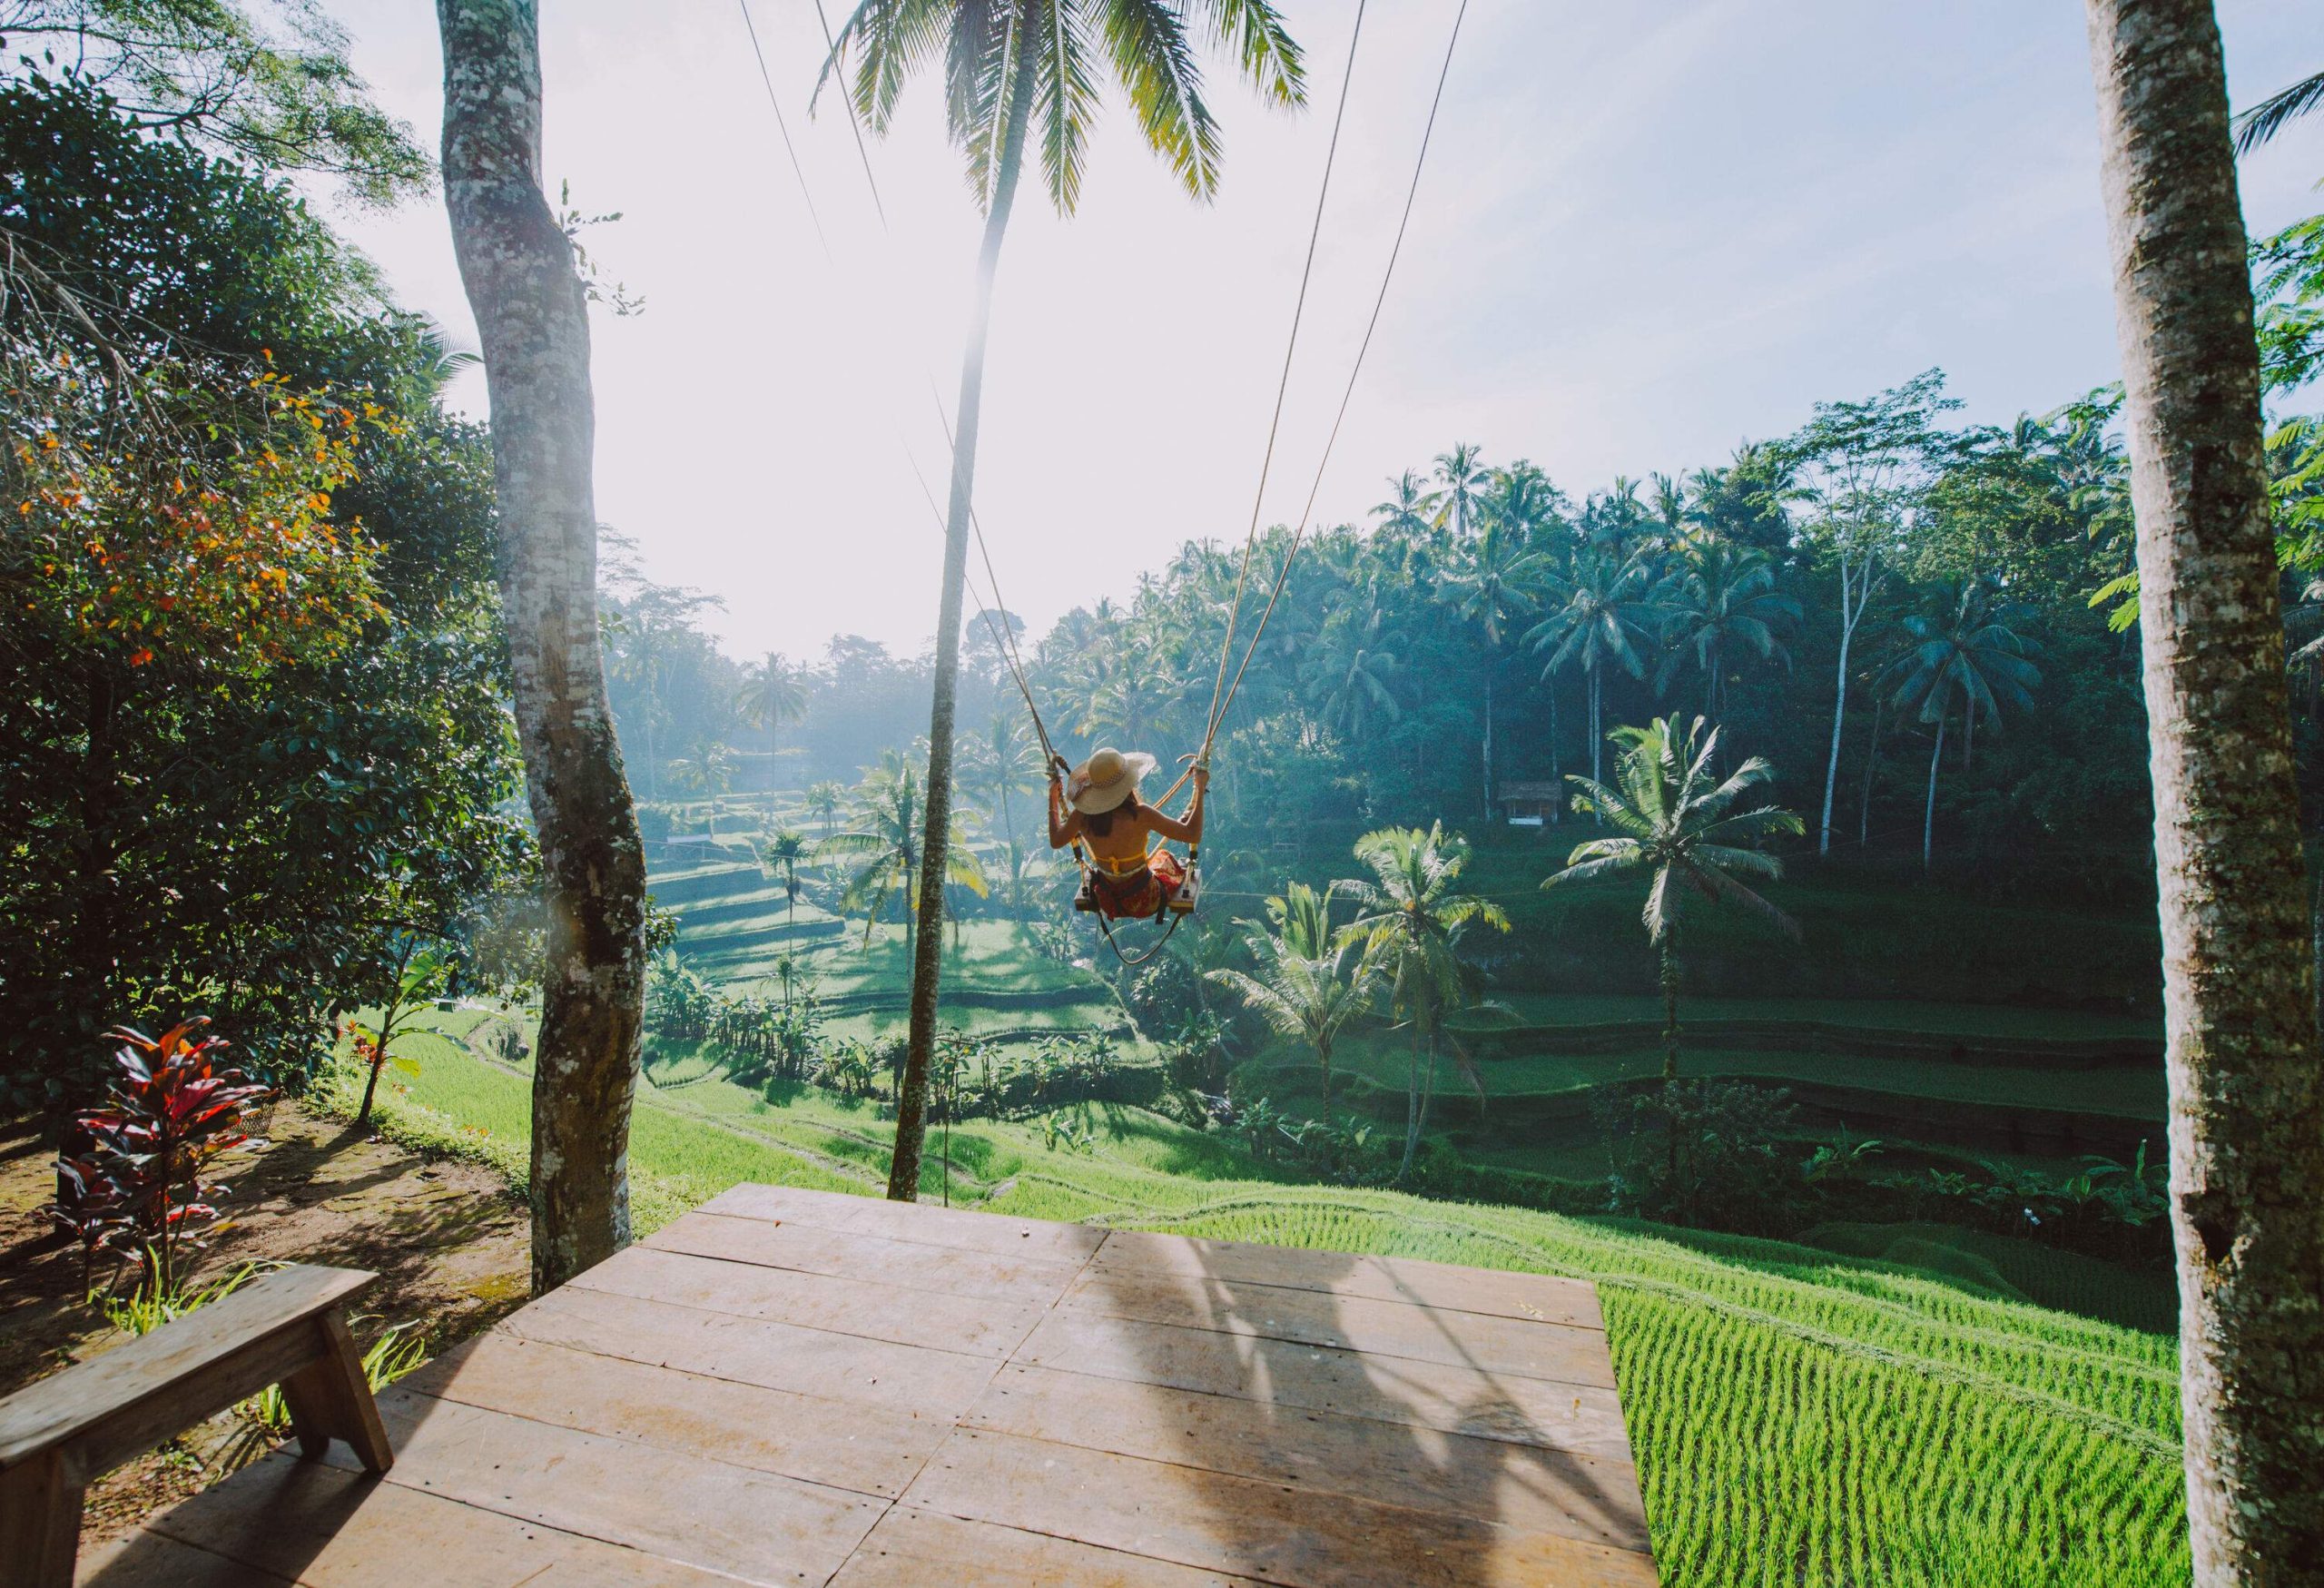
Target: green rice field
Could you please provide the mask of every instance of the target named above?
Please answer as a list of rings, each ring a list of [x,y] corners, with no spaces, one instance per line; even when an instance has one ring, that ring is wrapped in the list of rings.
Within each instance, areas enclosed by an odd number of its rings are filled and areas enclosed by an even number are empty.
[[[2189,1579],[2179,1465],[2175,1347],[2171,1339],[2053,1310],[2024,1298],[2073,1281],[2034,1272],[2024,1254],[1922,1231],[1828,1226],[1814,1248],[1270,1180],[1228,1143],[1133,1109],[1098,1105],[1070,1111],[1089,1139],[1085,1149],[1045,1148],[1038,1124],[977,1123],[951,1132],[949,1170],[934,1137],[925,1194],[1024,1215],[1586,1277],[1599,1285],[1658,1557],[1670,1584],[2171,1584]],[[802,1087],[761,1096],[712,1076],[673,1090],[641,1088],[632,1151],[638,1218],[649,1228],[738,1179],[873,1193],[883,1175],[889,1127],[871,1109]],[[529,1078],[438,1039],[415,1050],[421,1073],[382,1089],[381,1116],[395,1133],[485,1157],[522,1176]]]

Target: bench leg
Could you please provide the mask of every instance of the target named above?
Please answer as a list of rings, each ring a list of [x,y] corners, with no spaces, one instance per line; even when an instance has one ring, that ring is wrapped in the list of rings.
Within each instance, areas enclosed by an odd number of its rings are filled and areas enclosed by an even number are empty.
[[[281,1388],[304,1458],[321,1459],[333,1437],[346,1440],[368,1472],[383,1473],[391,1466],[393,1455],[355,1344],[340,1312],[336,1307],[314,1319],[323,1347],[316,1359],[281,1382]]]
[[[29,1588],[73,1588],[78,1537],[82,1521],[84,1479],[61,1452],[53,1452],[0,1475],[0,1564],[5,1564],[7,1583]]]

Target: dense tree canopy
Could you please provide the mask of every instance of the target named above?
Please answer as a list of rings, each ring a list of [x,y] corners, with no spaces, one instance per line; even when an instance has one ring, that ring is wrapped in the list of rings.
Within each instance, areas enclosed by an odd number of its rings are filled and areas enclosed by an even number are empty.
[[[447,360],[431,326],[389,305],[362,263],[277,179],[151,133],[85,83],[34,76],[0,86],[0,232],[12,275],[4,330],[15,375],[5,399],[12,529],[0,547],[0,689],[12,703],[0,736],[0,1011],[11,1033],[6,1084],[18,1102],[70,1100],[95,1071],[106,1026],[206,1011],[261,1069],[292,1075],[315,1057],[330,1015],[380,991],[399,933],[462,936],[480,899],[525,864],[493,604],[486,584],[491,475],[478,433],[435,406]]]

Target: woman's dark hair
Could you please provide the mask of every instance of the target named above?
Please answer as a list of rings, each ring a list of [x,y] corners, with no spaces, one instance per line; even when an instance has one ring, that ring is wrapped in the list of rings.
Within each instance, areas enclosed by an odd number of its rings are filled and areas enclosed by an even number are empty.
[[[1102,837],[1109,834],[1115,818],[1118,814],[1136,813],[1140,805],[1137,795],[1134,791],[1114,810],[1098,814],[1082,814],[1085,829],[1094,835]]]

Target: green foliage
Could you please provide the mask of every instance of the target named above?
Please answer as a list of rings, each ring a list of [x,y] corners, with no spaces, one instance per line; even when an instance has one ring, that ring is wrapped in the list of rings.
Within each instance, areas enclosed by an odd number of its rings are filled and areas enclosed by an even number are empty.
[[[202,1249],[202,1230],[217,1220],[216,1202],[229,1189],[206,1178],[216,1159],[249,1144],[244,1110],[269,1090],[222,1063],[224,1039],[197,1034],[207,1021],[198,1018],[172,1028],[157,1040],[123,1027],[108,1034],[121,1044],[113,1056],[117,1074],[104,1106],[84,1110],[74,1121],[83,1145],[57,1158],[58,1201],[48,1210],[52,1218],[74,1233],[82,1244],[85,1266],[101,1251],[140,1263],[143,1291],[157,1306],[180,1297],[193,1253]]]
[[[98,1088],[92,1039],[110,1017],[165,1024],[201,1006],[234,1028],[255,1073],[295,1081],[323,1049],[329,1011],[383,998],[394,984],[397,932],[464,935],[477,901],[524,874],[530,845],[509,802],[517,786],[490,590],[480,587],[491,514],[489,463],[480,436],[435,410],[442,349],[430,326],[386,304],[365,267],[279,181],[141,133],[107,102],[77,84],[34,77],[0,85],[0,225],[10,242],[9,346],[103,375],[112,387],[15,381],[0,402],[15,484],[34,484],[45,459],[79,458],[89,487],[71,512],[103,517],[101,557],[128,576],[90,590],[112,607],[59,598],[69,559],[0,552],[8,643],[0,648],[0,687],[15,705],[0,727],[0,1011],[19,1036],[0,1071],[8,1104],[60,1112]],[[240,557],[184,580],[181,542],[200,558]]]
[[[114,94],[128,124],[272,167],[333,175],[364,202],[383,206],[426,191],[433,181],[433,164],[408,126],[379,109],[348,60],[348,36],[320,8],[297,3],[258,11],[235,0],[16,0],[3,19],[11,50],[38,49],[10,63],[17,70],[35,70],[68,60],[76,77]]]
[[[1138,1110],[1097,1106],[1058,1118],[1052,1148],[1043,1124],[967,1123],[953,1129],[954,1195],[1019,1217],[1073,1218],[1173,1233],[1586,1277],[1598,1285],[1659,1565],[1671,1584],[2068,1583],[2164,1586],[2187,1580],[2172,1342],[2033,1306],[1939,1272],[1810,1247],[1439,1201],[1362,1188],[1286,1184],[1291,1169],[1259,1166],[1218,1133],[1192,1131]],[[735,1179],[877,1193],[884,1181],[886,1135],[863,1105],[803,1091],[783,1104],[714,1080],[675,1094],[642,1096],[633,1143],[643,1228]],[[487,1092],[454,1072],[487,1070],[478,1060],[447,1060],[384,1107],[390,1119],[444,1130],[485,1118],[517,1134],[507,1155],[522,1166],[523,1080],[501,1076]],[[1963,1246],[2025,1295],[2030,1274],[2049,1264],[2064,1292],[2102,1273],[2051,1249],[1994,1240]]]
[[[1787,1093],[1729,1080],[1681,1080],[1630,1094],[1606,1089],[1593,1094],[1593,1114],[1607,1137],[1615,1171],[1609,1184],[1609,1209],[1614,1213],[1698,1227],[1707,1222],[1748,1233],[1773,1233],[1796,1221],[1797,1206],[1788,1193],[1799,1173],[1779,1145],[1793,1123]]]

